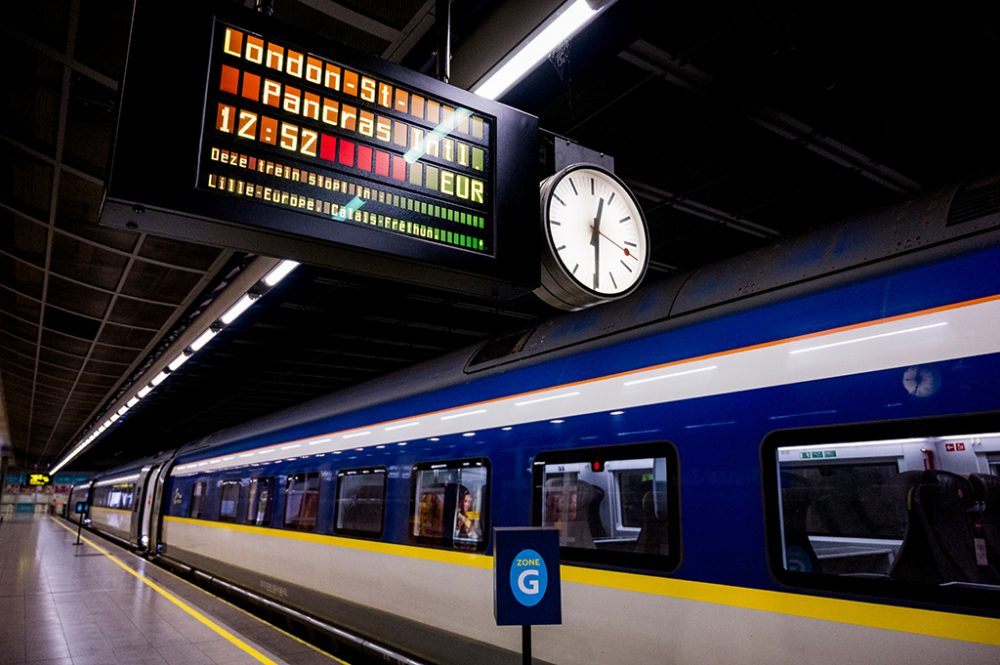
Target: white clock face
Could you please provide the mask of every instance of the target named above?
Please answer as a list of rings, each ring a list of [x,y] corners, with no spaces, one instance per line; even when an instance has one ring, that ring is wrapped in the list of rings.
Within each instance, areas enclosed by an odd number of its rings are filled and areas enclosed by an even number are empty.
[[[631,289],[643,277],[648,258],[647,233],[643,216],[632,195],[619,181],[601,170],[586,167],[565,171],[551,190],[545,220],[556,258],[571,278],[585,288],[602,295],[613,296]]]

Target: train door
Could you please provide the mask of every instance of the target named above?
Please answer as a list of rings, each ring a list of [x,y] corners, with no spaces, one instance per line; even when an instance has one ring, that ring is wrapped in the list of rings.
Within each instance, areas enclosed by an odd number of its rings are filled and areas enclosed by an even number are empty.
[[[144,466],[140,470],[132,488],[132,515],[129,532],[129,542],[131,546],[138,548],[142,547],[140,536],[142,523],[145,512],[145,500],[147,479],[151,476],[151,471],[156,467],[148,466]]]
[[[145,525],[147,538],[147,551],[158,555],[161,546],[162,526],[162,515],[166,508],[163,497],[164,489],[169,476],[169,472],[172,465],[172,460],[168,460],[160,465],[150,476],[149,485],[149,496],[150,506],[147,512],[148,521]]]
[[[159,471],[162,465],[154,464],[142,478],[142,488],[141,515],[138,521],[139,526],[138,541],[139,548],[144,550],[149,547],[150,539],[150,527],[152,519],[154,492]]]

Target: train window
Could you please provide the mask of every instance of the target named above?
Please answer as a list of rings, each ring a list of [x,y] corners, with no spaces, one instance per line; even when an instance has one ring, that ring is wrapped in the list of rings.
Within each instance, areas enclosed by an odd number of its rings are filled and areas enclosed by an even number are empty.
[[[339,534],[377,537],[382,534],[386,475],[385,467],[368,469],[345,470],[338,473],[335,513],[335,531]]]
[[[320,473],[316,472],[310,472],[289,475],[286,483],[284,525],[287,528],[306,531],[312,531],[316,528],[319,504]]]
[[[487,499],[488,495],[489,465],[485,458],[414,465],[412,476],[412,487],[410,512],[411,538],[417,543],[475,551],[482,550],[485,546],[489,528]]]
[[[656,443],[545,452],[538,455],[533,464],[533,523],[537,526],[556,527],[559,531],[563,560],[574,562],[657,570],[672,570],[679,562],[679,524],[676,452],[670,444]]]
[[[780,580],[796,585],[908,595],[972,594],[974,604],[976,594],[991,593],[994,604],[1000,591],[1000,549],[992,552],[989,513],[989,493],[982,490],[993,482],[984,474],[977,473],[976,450],[1000,444],[1000,434],[975,434],[978,427],[1000,428],[983,415],[775,432],[764,440],[763,452],[771,566]]]
[[[126,484],[119,484],[96,487],[94,493],[94,500],[93,505],[100,507],[104,507],[122,510],[131,510],[133,502],[134,484]]]
[[[189,513],[190,518],[197,519],[203,517],[204,513],[204,505],[207,486],[206,481],[196,481],[193,486]]]
[[[247,518],[247,523],[256,526],[270,526],[272,505],[274,493],[274,478],[270,477],[251,479],[249,483]]]
[[[220,496],[219,519],[223,521],[235,522],[237,518],[237,514],[240,492],[240,480],[223,480],[220,486]]]

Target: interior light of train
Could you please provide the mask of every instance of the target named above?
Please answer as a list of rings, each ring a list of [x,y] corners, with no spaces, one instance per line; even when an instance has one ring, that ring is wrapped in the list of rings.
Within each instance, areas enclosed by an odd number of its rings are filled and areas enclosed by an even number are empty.
[[[272,287],[279,283],[299,265],[299,262],[286,259],[280,263],[265,276],[264,281],[267,286]]]
[[[113,413],[109,418],[109,421],[112,423],[118,420],[120,417],[117,413]]]
[[[464,437],[472,437],[476,435],[476,433],[474,432],[466,432],[461,435]]]
[[[130,399],[129,399],[126,405],[130,408],[134,406],[140,401],[140,399],[137,394]]]
[[[301,447],[301,444],[292,444],[294,445],[289,445],[281,447],[281,450],[288,450],[297,448]]]
[[[793,355],[842,346],[867,341],[905,334],[908,334],[925,330],[947,326],[949,322],[939,322],[910,328],[851,339],[799,349],[793,349],[789,353]]]
[[[400,442],[396,444],[401,447],[405,447],[406,446],[408,442]]]
[[[150,383],[155,387],[159,385],[167,378],[168,374],[165,372],[161,371],[152,379]]]
[[[116,412],[119,416],[123,415],[128,411],[130,407],[126,405],[124,405]]]
[[[137,393],[137,397],[141,399],[147,396],[151,392],[153,388],[147,385],[140,389]]]
[[[513,429],[512,427],[508,426],[501,428],[503,432],[504,431],[509,431]]]
[[[955,435],[940,437],[943,440],[951,440],[968,439],[977,438],[1000,437],[1000,432],[992,432],[990,433],[981,433],[961,435]]]
[[[549,421],[549,422],[553,424],[560,424],[565,422],[564,419],[553,419]]]
[[[711,366],[659,375],[624,382],[623,386],[629,386],[672,378],[710,371],[718,368],[715,364]]]
[[[342,435],[341,439],[348,439],[371,435],[371,431],[364,431],[362,432],[358,432]]]
[[[323,439],[318,439],[313,441],[309,443],[310,446],[314,445],[318,445],[323,443],[327,443],[331,441],[331,439],[329,438],[321,438]]]
[[[206,330],[191,344],[190,348],[194,351],[198,351],[206,345],[218,332],[210,328]]]
[[[626,412],[622,410],[615,410],[617,411],[612,411],[611,410],[610,415],[615,416],[622,415]]]

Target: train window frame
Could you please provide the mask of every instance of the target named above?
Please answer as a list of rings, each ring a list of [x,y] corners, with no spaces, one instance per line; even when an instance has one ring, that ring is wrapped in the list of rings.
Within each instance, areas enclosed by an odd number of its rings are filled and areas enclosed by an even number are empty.
[[[476,457],[417,463],[411,467],[410,497],[407,524],[407,533],[410,541],[419,545],[451,550],[471,552],[484,552],[490,543],[491,503],[490,497],[492,476],[492,467],[487,457]],[[442,491],[444,498],[442,506],[442,531],[440,536],[432,536],[416,532],[418,528],[419,500],[417,495],[423,473],[435,471],[460,471],[464,469],[485,469],[485,480],[481,488],[478,524],[478,541],[474,542],[470,539],[464,541],[455,537],[455,531],[458,527],[445,529],[443,525],[456,523],[457,492],[453,500],[447,490],[449,482]],[[460,480],[458,486],[463,486]]]
[[[597,472],[605,472],[605,462],[623,463],[622,470],[628,470],[628,462],[632,461],[663,458],[665,462],[664,478],[667,507],[665,513],[665,529],[667,553],[663,554],[573,546],[560,544],[561,560],[572,565],[665,573],[674,571],[679,567],[682,556],[679,472],[679,455],[673,443],[666,441],[633,444],[619,444],[581,448],[566,448],[545,450],[538,453],[532,461],[532,499],[531,504],[532,526],[543,526],[543,515],[546,466],[588,464]],[[619,517],[617,507],[609,504],[615,511],[615,520]],[[617,483],[621,478],[613,476],[612,481]],[[637,544],[641,536],[641,530],[636,539]]]
[[[352,537],[378,539],[384,534],[388,470],[385,466],[349,469],[342,469],[337,472],[332,526],[333,534]],[[379,525],[377,530],[352,529],[338,526],[341,517],[342,493],[346,484],[343,479],[347,478],[372,476],[377,474],[382,478],[379,512]]]
[[[219,494],[218,521],[237,523],[240,513],[240,502],[242,495],[242,481],[238,478],[227,478],[219,480]],[[227,489],[233,487],[234,485],[236,489],[236,497],[233,503],[232,514],[227,514],[223,511],[226,499]]]
[[[275,498],[276,477],[269,475],[252,477],[248,479],[247,505],[244,517],[247,525],[264,528],[273,526],[273,510]],[[269,494],[266,500],[266,507],[262,518],[260,518],[260,510],[254,511],[255,504],[259,509],[258,499],[259,495],[258,485],[264,482],[268,483]],[[262,519],[262,523],[258,523],[258,518]]]
[[[321,504],[320,500],[323,486],[322,475],[319,470],[310,470],[290,473],[286,476],[283,491],[282,522],[282,528],[289,530],[299,531],[307,533],[315,533],[319,525],[319,515]],[[309,487],[309,481],[315,479],[316,483],[315,490],[315,512],[311,526],[300,525],[290,522],[288,510],[290,505],[289,499],[290,486],[294,478],[302,476],[306,484],[303,495],[308,496],[311,491]],[[295,518],[294,522],[301,519],[301,512]],[[306,505],[304,499],[302,505]]]
[[[190,519],[206,519],[205,512],[206,514],[205,506],[207,495],[208,484],[206,480],[197,480],[192,484],[188,515]],[[196,512],[196,505],[197,507],[197,515]]]
[[[890,577],[892,565],[886,574],[840,573],[789,569],[786,557],[781,493],[779,449],[801,448],[853,444],[887,445],[914,439],[949,439],[957,437],[972,437],[985,433],[1000,432],[1000,411],[952,416],[938,416],[887,421],[855,423],[773,431],[766,435],[760,445],[761,480],[768,568],[771,575],[781,584],[789,587],[838,593],[851,593],[903,600],[955,604],[976,608],[994,608],[1000,597],[1000,584],[992,582],[986,584],[953,580],[937,584]],[[907,491],[905,498],[907,505],[912,505],[911,493]],[[934,460],[934,454],[924,459]]]

